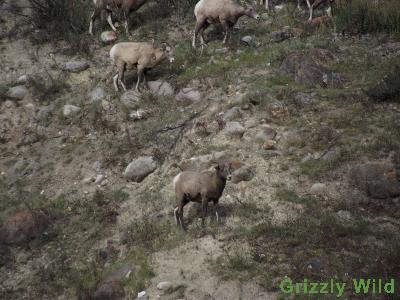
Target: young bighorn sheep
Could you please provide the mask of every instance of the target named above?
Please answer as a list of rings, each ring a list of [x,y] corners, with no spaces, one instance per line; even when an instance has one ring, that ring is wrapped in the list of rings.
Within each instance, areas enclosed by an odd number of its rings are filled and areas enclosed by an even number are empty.
[[[220,163],[215,167],[215,171],[206,170],[201,172],[185,171],[178,174],[173,180],[173,186],[177,201],[177,206],[174,210],[174,215],[178,226],[180,225],[185,230],[183,219],[183,209],[185,205],[191,201],[201,203],[202,205],[202,224],[204,225],[209,201],[213,201],[217,220],[218,223],[219,219],[218,206],[218,201],[222,194],[226,184],[226,181],[231,179],[231,163]]]
[[[126,34],[129,35],[129,31],[128,26],[130,13],[135,11],[139,9],[147,0],[93,0],[95,7],[95,9],[91,16],[89,28],[89,32],[92,36],[93,32],[93,25],[95,20],[100,16],[102,11],[106,11],[107,15],[107,20],[113,31],[118,31],[115,27],[112,22],[112,13],[119,15],[121,15],[124,19]]]
[[[200,33],[200,37],[202,49],[205,43],[203,34],[205,29],[211,24],[217,25],[218,24],[222,25],[222,27],[225,33],[223,41],[224,45],[226,43],[229,29],[235,25],[239,18],[246,15],[251,18],[259,19],[259,16],[251,6],[245,8],[236,3],[234,0],[200,0],[195,7],[194,12],[196,19],[196,24],[192,44],[193,48],[195,48],[196,40],[197,35]]]
[[[117,92],[119,90],[118,83],[122,85],[124,91],[126,91],[126,87],[123,81],[125,71],[136,67],[138,76],[136,88],[139,92],[139,85],[143,77],[144,84],[147,85],[145,74],[146,71],[157,65],[167,58],[172,63],[174,60],[174,48],[164,42],[161,47],[155,47],[154,43],[136,42],[121,42],[123,43],[118,43],[113,46],[110,51],[110,57],[112,61],[118,68],[118,73],[113,78],[114,87]]]

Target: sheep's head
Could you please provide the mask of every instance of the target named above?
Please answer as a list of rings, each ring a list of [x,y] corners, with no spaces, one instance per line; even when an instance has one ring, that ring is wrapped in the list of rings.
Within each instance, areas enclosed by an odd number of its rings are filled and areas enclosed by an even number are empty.
[[[260,17],[252,6],[247,6],[245,10],[245,15],[249,17],[254,19],[259,20]]]
[[[166,56],[170,63],[172,63],[174,60],[175,48],[169,45],[169,44],[165,42],[162,44],[163,50]]]
[[[232,172],[231,163],[225,162],[221,162],[223,163],[218,163],[215,167],[217,174],[221,179],[226,180],[231,180],[231,174]]]

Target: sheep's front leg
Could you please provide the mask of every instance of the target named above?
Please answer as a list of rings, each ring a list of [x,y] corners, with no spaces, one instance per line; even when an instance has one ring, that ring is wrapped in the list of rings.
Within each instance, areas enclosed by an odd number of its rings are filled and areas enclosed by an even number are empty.
[[[310,4],[310,0],[306,0],[309,10],[310,15],[309,17],[309,21],[311,21],[313,17],[313,5]]]
[[[101,13],[101,9],[95,8],[94,12],[92,13],[89,27],[89,34],[93,35],[93,25],[95,20],[99,17]]]
[[[116,91],[118,92],[119,90],[118,84],[118,80],[119,74],[117,73],[113,78],[113,82],[115,90]]]
[[[204,23],[207,21],[204,19],[200,19],[202,20],[197,20],[195,28],[192,42],[192,46],[195,50],[196,46],[195,45],[196,43],[196,39],[198,34],[201,29],[202,27],[203,29]]]
[[[221,20],[221,24],[225,33],[223,41],[223,44],[226,44],[228,35],[229,27],[229,26],[225,20]]]
[[[297,0],[297,9],[300,10],[301,10],[300,1],[301,0]]]
[[[124,81],[124,74],[126,66],[124,63],[121,63],[118,67],[118,76],[117,78],[119,83],[120,83],[124,90],[125,91],[127,90],[125,85],[123,81]]]
[[[215,212],[217,223],[219,223],[219,210],[218,199],[217,201],[213,201],[214,205]]]
[[[139,86],[141,79],[143,75],[144,69],[143,67],[139,67],[138,65],[138,73],[137,71],[138,77],[136,86],[136,90],[139,91]]]
[[[206,225],[205,224],[205,220],[207,213],[208,205],[208,201],[207,197],[203,196],[202,197],[202,226]]]
[[[107,11],[107,21],[112,29],[112,30],[116,32],[117,30],[113,24],[112,21],[112,16],[110,11]]]

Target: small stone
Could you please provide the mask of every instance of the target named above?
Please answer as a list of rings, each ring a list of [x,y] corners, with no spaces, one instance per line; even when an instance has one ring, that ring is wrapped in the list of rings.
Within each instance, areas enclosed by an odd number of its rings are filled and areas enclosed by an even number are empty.
[[[147,291],[142,291],[138,293],[137,296],[137,300],[147,300],[148,298],[146,292]]]
[[[126,106],[131,109],[137,109],[139,106],[141,98],[141,94],[138,92],[134,90],[130,90],[128,91],[127,91],[122,94],[120,99],[122,103]]]
[[[100,172],[102,168],[102,163],[99,161],[95,161],[92,166],[92,169],[96,171],[96,172]]]
[[[325,194],[326,190],[326,185],[323,183],[314,183],[310,189],[310,193],[316,195],[321,195]]]
[[[165,282],[161,282],[157,284],[157,288],[160,290],[166,290],[172,287],[172,283],[168,281],[163,281]]]
[[[140,120],[144,119],[150,115],[150,112],[148,111],[142,110],[144,109],[138,109],[140,110],[133,111],[129,114],[129,118],[134,121],[139,120]]]
[[[105,31],[101,33],[100,39],[103,43],[108,44],[114,42],[118,39],[118,36],[116,32],[112,31]]]
[[[346,223],[346,222],[350,222],[352,218],[350,217],[352,217],[350,212],[348,211],[343,210],[339,210],[336,214],[339,219],[343,222]]]
[[[66,118],[67,117],[75,115],[81,111],[81,108],[78,107],[73,105],[64,105],[63,110],[63,114]]]
[[[88,62],[82,60],[80,61],[70,61],[64,64],[63,69],[64,70],[69,72],[78,73],[83,71],[89,68],[89,66]]]
[[[8,98],[17,100],[21,100],[25,98],[25,97],[29,92],[27,88],[25,86],[21,85],[20,86],[16,86],[9,89],[6,95]]]
[[[21,76],[17,79],[17,83],[23,85],[21,84],[25,84],[27,82],[28,78],[28,77],[26,74]]]
[[[241,138],[243,135],[245,131],[245,128],[238,122],[227,122],[225,127],[224,130],[225,135],[232,138]]]
[[[253,39],[252,37],[248,35],[249,36],[245,36],[241,38],[241,41],[247,44],[250,44]]]
[[[88,184],[92,182],[93,182],[94,178],[92,177],[87,177],[83,179],[82,182],[84,184]]]
[[[222,119],[225,121],[231,121],[236,119],[241,118],[242,114],[241,108],[236,106],[234,107],[233,107],[228,110],[223,114]]]
[[[104,174],[101,174],[97,175],[95,180],[95,184],[100,184],[105,180],[105,176]]]
[[[255,138],[258,143],[264,143],[275,138],[277,134],[276,130],[268,126],[263,126],[261,130],[256,134]]]
[[[104,89],[100,87],[97,87],[92,91],[88,94],[90,102],[94,102],[101,101],[106,98],[106,93]]]
[[[276,148],[276,141],[272,140],[266,140],[263,145],[263,149],[268,150],[275,150]]]

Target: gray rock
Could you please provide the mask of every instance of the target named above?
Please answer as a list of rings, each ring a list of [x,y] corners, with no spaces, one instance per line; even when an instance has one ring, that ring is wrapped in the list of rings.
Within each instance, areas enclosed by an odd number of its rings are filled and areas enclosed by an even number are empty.
[[[253,179],[255,175],[255,172],[254,172],[252,167],[245,165],[236,170],[231,174],[232,176],[231,181],[236,184],[242,181],[249,181]]]
[[[97,87],[89,93],[88,97],[89,97],[90,102],[95,102],[104,100],[106,97],[107,96],[105,90],[103,88],[99,87]]]
[[[131,109],[137,109],[139,106],[141,98],[141,94],[138,92],[134,90],[130,90],[125,92],[121,95],[120,101],[126,106]]]
[[[126,168],[124,174],[123,174],[125,178],[130,179],[136,182],[140,182],[157,168],[157,164],[155,160],[151,157],[147,156],[148,157],[140,157],[131,162]]]
[[[25,98],[25,96],[29,93],[28,89],[24,86],[22,85],[18,85],[20,86],[16,86],[9,89],[6,95],[9,98],[17,100],[21,100]]]
[[[63,110],[63,115],[66,117],[72,116],[78,114],[81,110],[81,108],[73,105],[64,105]]]
[[[240,109],[241,108],[236,106],[234,107],[233,107],[228,110],[223,114],[222,119],[225,121],[230,121],[241,118],[242,116],[242,110]]]
[[[82,72],[83,71],[89,68],[89,65],[87,61],[80,60],[78,61],[70,61],[64,64],[63,69],[65,71],[76,73]]]
[[[55,105],[53,104],[51,104],[47,106],[42,106],[37,113],[36,117],[37,121],[42,122],[47,122],[50,118],[55,109]]]
[[[138,109],[140,110],[133,111],[129,114],[129,118],[134,121],[141,120],[147,118],[150,114],[151,113],[150,111],[146,111],[142,109]]]
[[[17,83],[22,85],[26,83],[28,79],[28,77],[25,73],[25,75],[21,75],[17,80],[16,83],[17,81]]]
[[[299,93],[294,96],[293,101],[297,107],[301,108],[305,108],[306,107],[311,106],[315,103],[314,99],[311,95],[304,93]]]
[[[271,33],[271,42],[281,42],[285,40],[293,37],[294,36],[292,32],[290,31],[285,30],[281,30],[279,31],[275,31]]]
[[[137,294],[137,298],[135,299],[140,300],[147,300],[148,298],[147,293],[146,295],[146,291],[142,291]]]
[[[374,48],[371,50],[372,54],[379,56],[385,56],[387,57],[400,55],[400,42],[388,42],[390,43],[386,43]]]
[[[163,281],[165,282],[161,282],[157,284],[157,288],[160,290],[167,290],[172,287],[172,283],[168,281]]]
[[[95,161],[92,166],[92,169],[97,172],[100,172],[102,169],[102,163],[99,161]]]
[[[255,137],[256,141],[260,143],[264,143],[268,140],[274,140],[277,134],[276,130],[268,126],[264,126],[256,135]]]
[[[194,88],[183,88],[175,97],[176,100],[180,105],[187,106],[197,102],[201,100],[202,96],[200,92],[196,89]]]
[[[252,42],[253,38],[250,36],[248,35],[243,37],[242,36],[241,41],[247,44],[250,44]]]
[[[106,178],[104,174],[100,174],[98,175],[97,175],[95,180],[95,184],[101,184]]]
[[[111,300],[111,299],[115,300],[122,299],[125,297],[125,293],[124,289],[122,285],[119,281],[108,281],[110,282],[105,282],[101,284],[100,285],[94,293],[93,295],[93,299],[96,300]]]
[[[335,58],[331,52],[327,50],[318,48],[313,48],[304,52],[298,52],[290,54],[286,57],[281,65],[280,69],[282,73],[288,74],[293,76],[296,82],[311,87],[320,86],[325,87],[342,88],[344,83],[344,80],[340,74],[331,71],[328,67],[329,63],[333,62]]]
[[[352,216],[350,212],[349,211],[341,210],[336,213],[336,214],[339,220],[343,222],[341,223],[347,223],[352,221]]]
[[[118,39],[118,36],[116,32],[112,31],[105,31],[101,33],[100,39],[103,43],[108,44],[114,42]]]
[[[162,96],[171,96],[174,94],[174,90],[170,84],[168,82],[164,81],[149,81],[148,84],[150,91],[155,94]]]
[[[232,121],[234,122],[227,122],[225,127],[223,131],[224,131],[225,135],[231,138],[241,138],[243,135],[245,131],[245,128],[238,122]]]
[[[400,195],[400,166],[395,166],[394,164],[386,162],[373,162],[355,166],[350,170],[349,175],[350,179],[359,189],[365,191],[370,197],[381,199],[395,197]]]
[[[326,192],[326,185],[323,183],[314,183],[310,189],[310,193],[316,195],[324,195]]]
[[[224,151],[219,151],[221,152],[216,152],[211,154],[194,157],[184,160],[180,163],[180,168],[185,171],[201,171],[206,169],[210,167],[217,161],[225,160],[228,156],[226,152]]]

